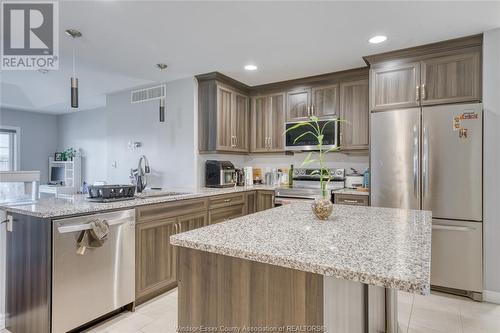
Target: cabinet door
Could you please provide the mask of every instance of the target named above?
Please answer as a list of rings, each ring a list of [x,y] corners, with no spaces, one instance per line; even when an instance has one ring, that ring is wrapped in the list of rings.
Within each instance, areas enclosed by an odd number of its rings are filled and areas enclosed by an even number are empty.
[[[243,216],[246,214],[246,207],[245,202],[241,204],[231,206],[213,209],[209,211],[209,223],[210,225]]]
[[[250,148],[252,152],[263,152],[268,151],[268,145],[269,107],[269,99],[266,95],[252,98],[251,125],[251,148]]]
[[[312,89],[312,100],[311,111],[312,115],[319,117],[323,117],[327,116],[330,117],[339,115],[339,88],[338,84],[334,84],[336,85],[332,85],[321,87],[317,87]]]
[[[252,214],[256,212],[257,194],[255,191],[250,191],[252,192],[247,192],[246,195],[247,214]]]
[[[141,223],[136,224],[136,298],[140,298],[159,291],[168,287],[168,286],[176,283],[175,268],[175,255],[173,247],[169,241],[170,236],[177,233],[178,229],[175,217],[174,218]]]
[[[198,213],[185,215],[178,217],[177,221],[178,225],[178,232],[183,232],[192,230],[203,227],[207,225],[208,225],[208,220],[207,213],[205,212],[202,212]]]
[[[241,152],[248,152],[249,148],[248,139],[249,113],[249,101],[247,96],[241,94],[235,93],[234,96],[234,105],[232,117],[233,121],[233,131],[232,129],[234,140],[234,146],[233,150]]]
[[[481,75],[480,52],[473,52],[463,54],[434,58],[422,62],[422,79],[421,94],[422,104],[426,105],[472,101],[481,101]]]
[[[285,98],[284,94],[277,94],[269,96],[269,108],[270,106],[269,114],[270,118],[269,127],[268,151],[279,152],[284,151],[284,141],[285,119]]]
[[[274,206],[274,191],[258,191],[257,194],[257,211],[261,211],[275,207]]]
[[[287,93],[287,112],[286,121],[300,121],[307,120],[310,115],[311,93],[311,89],[302,89],[304,90],[292,91]]]
[[[359,81],[342,83],[340,87],[340,116],[343,121],[340,126],[341,148],[345,150],[368,149],[369,139],[369,123],[368,92],[368,80],[361,80]]]
[[[231,121],[232,110],[234,106],[233,103],[233,97],[234,93],[233,91],[221,86],[217,86],[217,150],[233,150],[234,144],[234,138],[232,128],[232,119]]]
[[[419,97],[420,75],[420,62],[409,63],[391,67],[375,68],[370,70],[371,89],[370,96],[370,102],[371,110],[381,110],[401,108],[415,107],[420,105]]]

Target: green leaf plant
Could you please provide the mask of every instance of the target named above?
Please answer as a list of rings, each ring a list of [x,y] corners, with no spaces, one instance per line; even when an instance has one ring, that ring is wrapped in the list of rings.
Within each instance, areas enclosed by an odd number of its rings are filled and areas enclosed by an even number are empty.
[[[323,198],[327,198],[328,194],[327,192],[328,185],[331,180],[331,176],[328,168],[325,167],[325,158],[328,153],[337,151],[341,148],[336,147],[328,148],[324,147],[323,142],[324,135],[323,134],[326,127],[335,123],[336,122],[344,122],[343,120],[337,119],[331,120],[326,122],[320,126],[318,117],[314,116],[310,116],[309,121],[302,121],[287,129],[285,133],[301,127],[309,127],[308,131],[302,133],[294,139],[294,143],[306,135],[311,135],[315,138],[317,142],[315,151],[309,152],[302,163],[302,166],[306,166],[315,163],[319,163],[319,169],[314,170],[311,175],[319,174],[320,182],[321,194]]]

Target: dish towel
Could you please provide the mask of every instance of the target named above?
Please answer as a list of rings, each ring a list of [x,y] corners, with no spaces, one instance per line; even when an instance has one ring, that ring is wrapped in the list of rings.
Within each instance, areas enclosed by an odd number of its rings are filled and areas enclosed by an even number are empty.
[[[109,231],[109,224],[104,220],[98,219],[94,219],[87,223],[90,225],[90,229],[88,229],[81,231],[77,238],[77,243],[78,247],[77,250],[77,254],[84,255],[87,248],[96,248],[100,247],[104,244],[108,237]]]

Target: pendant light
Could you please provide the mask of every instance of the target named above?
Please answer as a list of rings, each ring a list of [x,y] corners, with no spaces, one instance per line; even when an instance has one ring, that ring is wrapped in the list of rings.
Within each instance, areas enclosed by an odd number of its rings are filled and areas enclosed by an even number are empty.
[[[163,123],[164,121],[165,123],[165,95],[166,93],[164,89],[163,91],[163,96],[159,98],[159,121]],[[168,66],[166,64],[162,63],[159,63],[155,66],[161,71],[162,71],[166,70]]]
[[[75,39],[81,37],[82,33],[77,30],[73,29],[68,29],[65,31],[67,35],[73,38],[73,75],[70,80],[71,82],[71,107],[74,108],[78,108],[79,104],[78,103],[78,77],[77,79],[76,74],[75,47]]]

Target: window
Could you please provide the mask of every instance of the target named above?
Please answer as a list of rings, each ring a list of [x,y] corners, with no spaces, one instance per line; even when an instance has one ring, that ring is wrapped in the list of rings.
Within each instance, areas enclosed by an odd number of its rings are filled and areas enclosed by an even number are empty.
[[[0,171],[14,171],[19,168],[18,161],[18,139],[19,131],[14,128],[4,128],[0,127]]]

